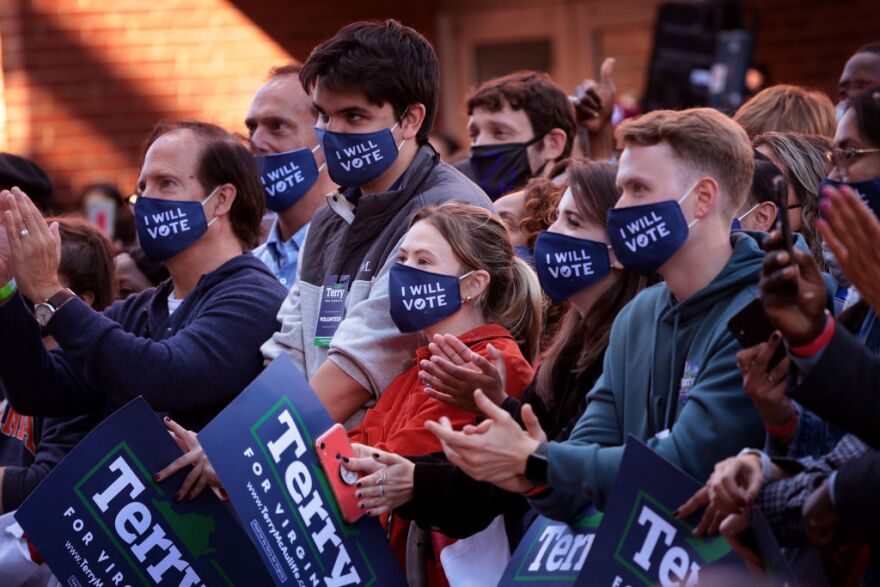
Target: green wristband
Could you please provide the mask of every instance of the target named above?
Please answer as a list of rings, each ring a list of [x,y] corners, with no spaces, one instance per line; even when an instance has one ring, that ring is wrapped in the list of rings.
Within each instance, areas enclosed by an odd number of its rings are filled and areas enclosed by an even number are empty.
[[[17,291],[17,287],[15,279],[13,278],[0,289],[0,301],[4,300],[10,297]]]

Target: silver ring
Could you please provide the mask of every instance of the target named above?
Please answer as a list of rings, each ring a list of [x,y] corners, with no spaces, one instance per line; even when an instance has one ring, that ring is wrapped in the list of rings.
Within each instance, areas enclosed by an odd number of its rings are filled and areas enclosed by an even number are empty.
[[[386,474],[384,470],[383,470],[379,472],[379,474],[377,484],[377,485],[381,487],[384,483],[386,479]]]
[[[380,497],[384,497],[384,486],[381,485],[379,486],[380,490]]]
[[[26,227],[19,232],[20,239],[21,237],[22,239],[27,237],[30,236],[30,233],[28,229]]]

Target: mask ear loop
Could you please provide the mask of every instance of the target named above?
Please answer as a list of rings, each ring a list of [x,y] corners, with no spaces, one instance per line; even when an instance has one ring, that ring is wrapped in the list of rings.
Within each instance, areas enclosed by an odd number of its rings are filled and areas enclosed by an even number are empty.
[[[687,192],[678,200],[678,204],[680,205],[690,196],[692,192],[698,185],[700,180],[697,180]],[[699,219],[695,218],[687,225],[689,230],[697,223]]]
[[[475,272],[477,270],[471,270],[462,275],[458,277],[459,282],[459,286],[460,288],[461,281]],[[465,303],[471,302],[473,300],[474,296],[465,296],[462,301]]]
[[[390,129],[392,133],[394,129],[398,127],[406,116],[408,115],[409,109],[407,108],[400,117],[393,127]],[[400,151],[404,143],[407,139],[403,138],[397,146],[397,150]]]
[[[316,151],[322,148],[321,144],[319,143],[312,149],[311,150],[312,154],[314,155]],[[326,166],[326,160],[325,158],[325,162],[321,164],[318,168],[318,173],[322,173],[321,172]]]
[[[742,220],[748,216],[756,209],[761,205],[761,202],[760,202],[754,206],[745,213],[737,218],[737,220],[741,222]]]
[[[201,203],[203,210],[206,203],[215,195],[217,191],[221,186],[217,185],[208,197],[204,199]],[[219,218],[216,216],[206,224],[208,228]]]

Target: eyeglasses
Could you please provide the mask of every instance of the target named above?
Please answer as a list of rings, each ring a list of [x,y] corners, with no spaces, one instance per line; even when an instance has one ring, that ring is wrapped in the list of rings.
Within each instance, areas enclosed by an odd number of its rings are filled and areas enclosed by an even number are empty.
[[[856,159],[866,154],[875,153],[880,152],[880,148],[870,148],[860,149],[850,148],[844,149],[836,148],[825,153],[826,160],[834,166],[841,172],[845,172],[850,164]]]

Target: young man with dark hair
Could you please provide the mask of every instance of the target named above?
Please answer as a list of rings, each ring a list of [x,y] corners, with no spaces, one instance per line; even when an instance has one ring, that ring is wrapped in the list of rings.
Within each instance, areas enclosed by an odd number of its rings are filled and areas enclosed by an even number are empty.
[[[267,241],[254,250],[254,255],[265,263],[285,287],[290,288],[295,280],[299,254],[311,220],[317,210],[326,203],[325,196],[336,188],[327,173],[314,131],[317,115],[310,98],[298,78],[303,66],[292,64],[272,69],[267,82],[258,90],[251,103],[245,122],[249,135],[251,151],[256,156],[260,169],[267,207],[277,214],[271,226]]]
[[[206,123],[188,122],[159,125],[149,138],[137,189],[139,195],[134,210],[140,244],[147,255],[166,264],[172,279],[114,304],[99,314],[59,282],[58,227],[50,228],[21,190],[0,193],[0,209],[10,248],[0,251],[0,282],[14,276],[16,284],[0,289],[0,330],[6,334],[0,343],[0,374],[10,402],[19,413],[38,416],[65,417],[95,412],[105,416],[141,394],[155,410],[167,413],[187,428],[199,430],[263,370],[258,346],[277,328],[276,315],[286,291],[260,261],[244,251],[257,245],[264,198],[253,158],[242,142],[218,127]],[[56,340],[59,348],[48,352],[42,344],[41,327]]]
[[[665,281],[643,291],[619,313],[612,330],[602,375],[588,395],[587,408],[566,442],[548,442],[534,416],[522,416],[529,432],[523,430],[508,414],[477,393],[479,403],[493,421],[483,434],[454,432],[448,425],[427,424],[444,441],[449,459],[478,480],[489,480],[507,489],[529,492],[534,509],[553,518],[570,520],[591,502],[602,510],[613,485],[628,436],[633,434],[670,462],[702,481],[708,478],[715,463],[747,446],[762,446],[765,433],[758,414],[744,390],[735,355],[741,347],[727,327],[728,320],[756,298],[763,254],[758,242],[746,232],[730,232],[731,221],[746,199],[754,170],[753,150],[743,129],[718,111],[704,108],[681,111],[655,111],[618,127],[617,140],[624,147],[616,180],[623,194],[608,216],[608,235],[617,263],[634,272],[647,275],[658,273]]]
[[[418,32],[391,19],[382,23],[361,22],[348,25],[312,51],[299,76],[304,88],[310,93],[319,116],[317,132],[331,179],[342,188],[327,197],[328,205],[315,214],[302,249],[297,280],[279,314],[283,327],[262,348],[267,361],[285,352],[294,358],[335,421],[345,422],[381,393],[404,368],[419,345],[419,334],[401,334],[389,315],[388,278],[400,243],[414,213],[425,206],[455,200],[491,208],[491,203],[482,191],[459,172],[442,162],[427,142],[436,112],[440,72],[432,46]]]
[[[554,163],[570,156],[576,132],[574,108],[566,93],[554,83],[547,74],[534,71],[522,71],[484,82],[467,100],[468,130],[471,139],[470,170],[477,182],[493,200],[524,186],[528,179],[535,176],[549,176]]]

